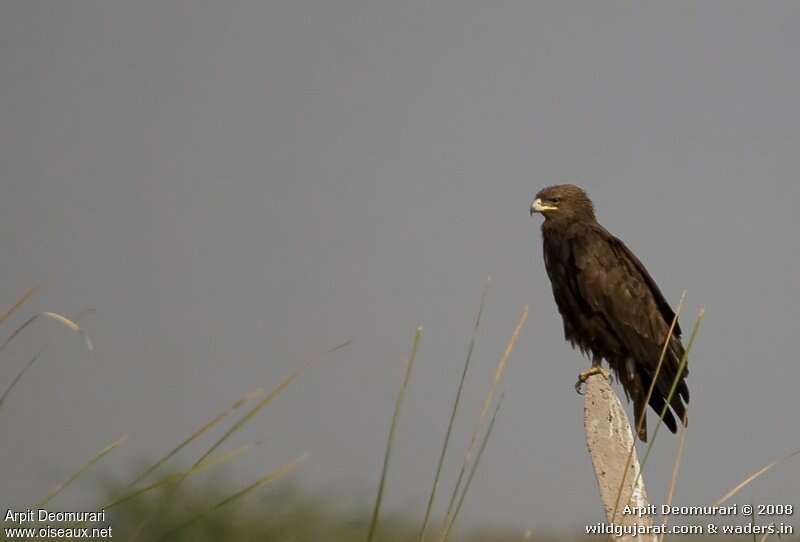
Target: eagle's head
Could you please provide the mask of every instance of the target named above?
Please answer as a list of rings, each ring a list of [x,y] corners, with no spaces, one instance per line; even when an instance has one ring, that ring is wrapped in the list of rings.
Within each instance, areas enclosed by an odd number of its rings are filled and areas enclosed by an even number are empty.
[[[530,214],[539,213],[543,215],[546,221],[555,219],[576,220],[595,220],[593,205],[586,192],[580,187],[569,184],[548,186],[538,192],[530,207]]]

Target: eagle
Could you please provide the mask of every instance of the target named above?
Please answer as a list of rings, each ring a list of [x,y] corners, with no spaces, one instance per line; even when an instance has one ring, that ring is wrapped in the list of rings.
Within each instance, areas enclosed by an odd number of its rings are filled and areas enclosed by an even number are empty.
[[[669,334],[675,314],[646,268],[626,245],[597,222],[592,202],[583,189],[570,183],[546,187],[536,194],[529,212],[543,215],[542,232],[544,262],[558,310],[563,320],[565,339],[593,360],[591,368],[580,373],[575,387],[579,394],[581,385],[592,374],[610,375],[601,366],[605,359],[622,386],[629,401],[633,402],[635,421],[640,441],[647,442],[646,401],[663,350],[665,355],[648,403],[656,413],[661,414],[677,375],[684,352],[678,321]],[[676,419],[685,421],[689,392],[686,382],[688,369],[685,364],[663,421],[673,434],[677,431]]]

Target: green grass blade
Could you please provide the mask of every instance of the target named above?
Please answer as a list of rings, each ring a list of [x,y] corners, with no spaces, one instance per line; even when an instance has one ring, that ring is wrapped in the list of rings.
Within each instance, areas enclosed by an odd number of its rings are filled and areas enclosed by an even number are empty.
[[[40,314],[36,314],[24,322],[13,331],[0,346],[0,353],[4,351],[8,344],[25,329],[39,318]]]
[[[90,337],[86,334],[84,330],[73,321],[57,313],[45,311],[36,314],[31,317],[13,331],[0,346],[0,353],[5,350],[9,343],[23,331],[37,320],[43,317],[57,321],[83,337],[87,345],[88,351],[93,351],[94,347]]]
[[[675,328],[677,324],[687,294],[687,290],[683,290],[682,294],[665,339],[655,371],[642,408],[640,420],[635,429],[635,435],[640,431],[646,419],[647,408],[661,370],[666,353]],[[623,477],[618,488],[611,522],[615,521],[619,505],[622,492],[633,457],[636,442],[636,438],[634,435],[628,454],[623,472]]]
[[[688,414],[688,406],[687,409],[682,420],[682,425],[679,437],[675,458],[673,464],[672,477],[671,475],[670,485],[665,503],[668,507],[672,504],[680,468],[682,461],[686,435]],[[663,542],[665,538],[666,532],[662,532],[659,538],[659,542]],[[662,522],[665,526],[668,521],[669,517],[662,517]]]
[[[335,352],[348,346],[354,342],[350,339],[322,353],[322,355],[314,358],[297,369],[293,372],[266,396],[257,403],[251,410],[246,413],[230,428],[202,454],[200,458],[194,463],[193,468],[201,464],[231,436],[273,400],[309,367],[313,364],[321,357],[327,354]],[[163,512],[163,510],[155,510],[151,515],[144,518],[140,522],[129,537],[128,542],[134,542],[143,531],[147,524],[158,514]],[[182,475],[173,485],[172,490],[176,491],[187,475]]]
[[[685,351],[682,357],[677,371],[669,392],[665,400],[665,405],[660,414],[651,439],[646,449],[643,459],[641,463],[641,467],[634,482],[635,487],[646,464],[656,439],[659,430],[663,423],[663,419],[676,390],[682,374],[688,362],[688,356],[691,351],[701,324],[705,314],[704,308],[701,308],[696,319]]]
[[[693,347],[696,337],[705,314],[704,308],[701,308],[695,321],[688,342],[669,392],[665,400],[665,405],[660,414],[651,438],[650,438],[641,464],[633,483],[633,488],[637,485],[650,455],[660,428],[663,424],[663,420],[672,398],[688,361],[688,357]],[[612,524],[616,517],[619,502],[618,501],[612,518]],[[627,469],[623,477],[623,484],[627,473]],[[618,494],[621,494],[621,487],[620,490]]]
[[[300,367],[293,372],[266,396],[262,399],[249,411],[244,415],[215,442],[196,462],[194,466],[198,465],[210,455],[233,434],[265,407],[270,403],[310,366],[317,361],[316,357]],[[332,353],[348,346],[353,342],[349,340],[323,353],[324,354]]]
[[[420,325],[416,331],[410,356],[406,366],[404,378],[399,392],[397,397],[390,427],[378,491],[375,502],[367,536],[367,542],[372,542],[376,533],[382,501],[386,483],[387,475],[394,438],[400,414],[410,380],[422,335],[422,328]]]
[[[8,396],[24,375],[41,356],[44,352],[45,348],[42,348],[29,360],[11,381],[8,386],[0,397],[0,409],[2,408]]]
[[[480,461],[490,437],[499,411],[503,400],[502,394],[498,401],[485,434],[482,440],[474,462],[472,463],[470,471],[466,479],[463,490],[459,497],[458,502],[442,536],[442,541],[447,542],[452,531],[452,528],[459,514],[467,493],[477,470]]]
[[[644,424],[648,405],[660,373],[670,340],[679,318],[687,292],[684,290],[682,294],[664,342],[657,366],[645,399],[640,421],[636,428],[636,435]],[[611,522],[613,523],[616,519],[619,508],[621,496],[633,458],[636,445],[636,436],[634,436],[628,454],[623,472],[623,476],[617,491],[614,509],[612,515]],[[676,386],[682,373],[682,369],[679,369],[674,380]],[[684,351],[684,359],[688,359],[688,351]],[[660,416],[659,425],[663,420],[663,415],[665,412]],[[655,438],[655,431],[651,441],[651,446]],[[639,475],[642,473],[640,467]],[[699,325],[696,321],[695,326]]]
[[[0,325],[7,319],[18,309],[31,297],[41,288],[41,284],[28,289],[17,301],[0,316]]]
[[[73,474],[63,482],[58,485],[54,488],[38,503],[38,507],[43,507],[71,484],[87,470],[128,438],[127,435],[123,435],[122,437],[107,446],[82,466]]]
[[[255,444],[248,444],[220,454],[212,456],[208,458],[200,464],[180,473],[172,474],[164,477],[152,483],[129,492],[110,501],[100,508],[100,510],[107,510],[125,503],[145,493],[157,488],[162,487],[186,478],[196,473],[229,461],[247,452],[253,448]]]
[[[8,396],[25,374],[44,353],[48,349],[49,345],[45,345],[28,361],[12,380],[6,389],[0,397],[0,407],[1,409]],[[94,311],[94,309],[84,309],[73,319],[76,323],[85,315]]]
[[[487,415],[494,398],[495,393],[507,365],[507,362],[519,337],[522,328],[527,318],[529,309],[528,305],[525,305],[515,328],[500,359],[496,368],[493,382],[485,399],[484,404],[479,416],[471,437],[470,442],[453,491],[451,495],[446,514],[446,524],[451,516],[462,484],[468,468],[471,463],[479,441],[479,436],[483,431]]]
[[[193,524],[204,517],[229,504],[245,496],[255,490],[263,486],[274,482],[283,477],[296,468],[307,459],[308,454],[304,454],[291,462],[284,465],[268,474],[234,494],[229,496],[202,512],[194,516],[188,520],[164,534],[158,539],[159,541],[168,539],[177,532]]]
[[[216,425],[232,414],[242,406],[260,396],[264,393],[262,389],[257,389],[247,394],[233,403],[231,406],[210,420],[194,432],[176,447],[144,471],[131,482],[127,486],[133,487],[149,476],[166,462],[177,454],[183,449]]]
[[[486,284],[482,293],[478,310],[464,365],[444,439],[444,441],[438,462],[432,487],[419,537],[419,542],[424,542],[425,535],[430,521],[432,509],[445,459],[454,424],[460,403],[466,378],[471,361],[475,343],[479,328],[487,294],[490,283],[490,278],[487,278]]]
[[[682,294],[664,342],[657,366],[652,379],[647,393],[645,397],[644,404],[640,413],[640,420],[636,428],[637,435],[645,423],[647,410],[648,405],[656,386],[657,380],[662,368],[666,353],[673,335],[674,330],[677,325],[678,318],[682,310],[685,299],[687,294],[687,290],[683,290]],[[681,373],[679,372],[676,378],[680,378]]]

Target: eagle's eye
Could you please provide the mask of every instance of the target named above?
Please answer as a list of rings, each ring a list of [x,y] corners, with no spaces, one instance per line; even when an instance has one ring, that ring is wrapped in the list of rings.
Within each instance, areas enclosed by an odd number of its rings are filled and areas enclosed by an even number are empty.
[[[550,201],[557,204],[560,202],[561,198],[559,197],[553,197],[549,199],[551,200]]]

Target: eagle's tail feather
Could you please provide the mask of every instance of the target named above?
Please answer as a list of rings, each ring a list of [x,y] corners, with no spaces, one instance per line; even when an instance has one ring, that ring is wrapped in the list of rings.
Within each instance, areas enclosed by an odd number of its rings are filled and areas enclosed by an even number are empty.
[[[659,416],[678,374],[678,370],[684,351],[679,342],[674,342],[669,352],[670,356],[666,359],[659,374],[650,404]],[[685,420],[686,412],[686,405],[689,401],[689,392],[686,380],[688,373],[688,368],[684,366],[669,404],[679,422]],[[674,434],[677,430],[677,424],[668,409],[663,420]],[[647,374],[645,379],[649,385],[651,381],[651,375]],[[659,396],[657,400],[659,405],[654,404],[653,400],[655,396]],[[672,423],[668,422],[668,417],[672,419]]]
[[[660,378],[648,401],[649,405],[659,417],[664,411],[663,422],[672,433],[677,433],[678,421],[685,418],[686,408],[679,393],[675,393],[670,402],[670,408],[665,408],[667,393],[663,392],[666,379]],[[638,432],[639,439],[643,442],[647,442],[647,432],[645,406],[646,396],[651,384],[651,377],[644,371],[640,370],[638,376],[636,390],[633,394],[635,425],[639,428],[641,422],[641,428]],[[667,387],[672,387],[670,382]],[[681,382],[684,386],[686,382]]]
[[[671,339],[669,351],[672,362],[672,369],[669,376],[670,380],[669,385],[671,385],[676,375],[681,364],[681,360],[685,354],[684,348],[679,339],[674,336]],[[688,374],[688,366],[684,366],[675,394],[680,395],[685,403],[689,403],[689,390],[686,381]],[[679,414],[682,419],[683,415]]]
[[[679,420],[683,420],[686,416],[686,408],[680,398],[678,394],[679,393],[675,393],[672,398],[670,402],[670,406],[677,416]]]
[[[649,404],[659,416],[664,409],[665,403],[665,398],[654,392],[650,399]],[[676,421],[671,410],[670,409],[666,409],[663,420],[665,424],[672,433],[676,433],[677,429]],[[674,409],[674,398],[671,404]]]

